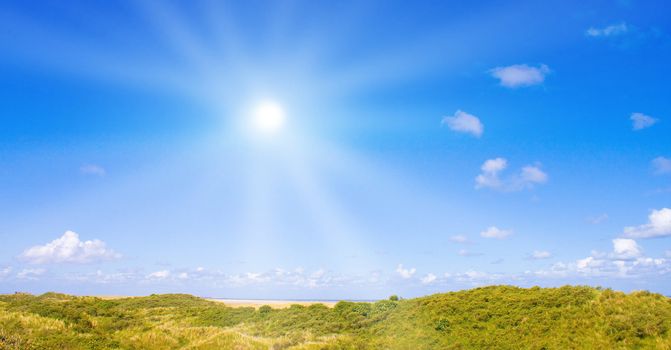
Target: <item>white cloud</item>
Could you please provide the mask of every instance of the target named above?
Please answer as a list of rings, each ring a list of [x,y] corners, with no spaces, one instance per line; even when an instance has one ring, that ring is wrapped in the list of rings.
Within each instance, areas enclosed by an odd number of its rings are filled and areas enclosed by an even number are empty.
[[[446,124],[451,130],[464,133],[469,133],[477,137],[481,136],[483,132],[484,126],[481,122],[479,118],[475,116],[457,109],[457,112],[452,116],[447,116],[442,119],[442,124]]]
[[[223,274],[216,275],[214,274],[207,276],[194,270],[187,272],[183,270],[179,272],[167,270],[160,270],[149,273],[145,273],[140,269],[134,269],[108,273],[101,270],[91,273],[78,273],[65,275],[67,279],[83,282],[90,282],[103,284],[134,283],[138,283],[154,281],[167,281],[171,282],[201,278],[214,281],[214,277],[224,277]]]
[[[541,277],[569,277],[573,276],[619,278],[639,278],[647,276],[654,276],[665,275],[671,273],[671,265],[669,259],[647,257],[643,255],[643,251],[633,239],[615,239],[612,241],[613,247],[612,253],[607,254],[593,251],[591,255],[582,259],[579,259],[572,263],[557,263],[552,266],[550,270],[538,271],[534,274]]]
[[[590,27],[586,32],[586,36],[597,37],[606,37],[618,35],[626,33],[629,29],[626,23],[622,22],[622,23],[611,25],[601,28]]]
[[[641,130],[652,126],[658,122],[658,120],[650,116],[640,113],[636,112],[631,114],[630,119],[632,122],[632,129],[635,131]]]
[[[649,257],[642,255],[626,259],[620,259],[615,252],[617,248],[613,247],[613,251],[609,253],[593,252],[591,256],[569,262],[556,262],[546,269],[534,271],[499,273],[472,270],[451,272],[442,274],[427,273],[416,279],[416,270],[401,267],[394,272],[370,271],[360,275],[339,275],[323,269],[309,271],[299,268],[292,270],[286,270],[279,268],[265,272],[249,272],[231,275],[219,270],[208,270],[198,274],[195,269],[181,269],[156,271],[148,274],[139,269],[110,273],[97,272],[55,274],[49,273],[48,278],[52,281],[58,280],[105,284],[152,283],[168,284],[177,286],[190,285],[208,286],[212,288],[271,288],[275,289],[288,288],[292,289],[323,288],[327,290],[357,288],[368,286],[376,288],[394,286],[409,281],[426,286],[433,285],[451,285],[466,284],[474,286],[493,284],[534,285],[542,284],[544,279],[566,279],[564,283],[580,283],[575,278],[640,278],[651,282],[671,275],[671,259]],[[47,272],[43,269],[25,269],[16,274],[16,278],[25,280],[29,279],[36,280]],[[407,277],[395,278],[396,273],[403,273]],[[627,246],[620,253],[631,251]]]
[[[167,278],[170,277],[171,273],[169,270],[159,270],[161,271],[156,271],[149,274],[147,276],[148,279],[153,279],[162,280]]]
[[[46,272],[46,270],[41,268],[26,268],[17,273],[17,278],[22,279],[26,279],[35,280]]]
[[[506,230],[497,228],[499,227],[493,226],[489,226],[486,230],[481,232],[480,235],[485,238],[505,239],[506,238],[512,234],[512,230]]]
[[[450,278],[457,282],[462,283],[467,283],[476,286],[489,284],[496,283],[501,280],[506,278],[511,279],[516,279],[514,275],[506,276],[502,274],[484,272],[480,271],[470,270],[469,271],[451,274],[446,272],[445,277]]]
[[[253,285],[276,286],[287,286],[303,288],[313,288],[336,287],[351,284],[379,283],[380,275],[375,273],[362,276],[342,276],[323,269],[319,269],[311,272],[299,267],[292,270],[287,270],[279,268],[264,272],[247,272],[235,274],[228,274],[221,271],[199,268],[192,269],[161,270],[146,274],[136,272],[105,274],[101,272],[94,274],[82,274],[69,277],[69,279],[99,283],[125,283],[134,281],[139,282],[183,283],[187,281],[191,283],[206,283],[216,286],[241,287]]]
[[[603,264],[603,260],[595,259],[594,257],[590,256],[583,259],[580,259],[576,261],[576,266],[580,269],[584,269],[601,266]]]
[[[458,255],[466,257],[480,256],[484,254],[481,253],[473,252],[469,250],[465,249],[460,249],[457,253]]]
[[[87,263],[118,258],[121,256],[112,250],[107,248],[105,242],[98,240],[81,241],[78,234],[72,231],[66,231],[63,236],[44,245],[40,245],[29,248],[22,253],[20,258],[32,264],[61,263]]]
[[[421,283],[424,284],[430,284],[436,281],[437,277],[437,276],[432,273],[429,273],[421,279]]]
[[[85,164],[80,167],[80,172],[85,175],[104,176],[106,175],[106,170],[102,167],[98,165],[92,164]]]
[[[160,270],[148,273],[144,272],[140,269],[135,269],[112,272],[104,272],[100,270],[93,272],[67,272],[60,274],[52,274],[48,276],[54,280],[75,281],[85,283],[110,284],[147,283],[156,283],[176,285],[197,284],[213,287],[241,288],[251,286],[262,286],[266,288],[273,288],[288,287],[293,289],[316,288],[339,288],[364,285],[377,286],[385,285],[391,280],[390,275],[375,271],[359,275],[340,275],[324,269],[320,269],[309,271],[299,267],[292,270],[287,270],[279,268],[264,272],[247,272],[235,274],[229,274],[220,270],[197,268],[180,268]],[[35,279],[47,270],[41,269],[27,269],[17,274],[17,278],[28,279]],[[411,276],[415,274],[415,269],[403,269]]]
[[[243,285],[269,282],[271,279],[269,274],[265,274],[253,272],[248,272],[240,274],[233,275],[227,280],[234,285]]]
[[[147,277],[136,271],[129,271],[109,273],[105,273],[101,270],[98,270],[92,273],[81,273],[69,274],[65,276],[66,279],[81,282],[90,282],[102,284],[111,284],[126,283],[136,281],[141,281]]]
[[[230,276],[229,280],[232,284],[239,285],[251,284],[266,283],[271,281],[274,276],[276,280],[281,280],[289,274],[289,272],[282,269],[277,269],[272,273],[261,273],[249,272],[241,274]],[[301,270],[297,270],[298,275],[304,272]]]
[[[416,272],[416,269],[414,268],[410,268],[408,269],[404,268],[402,264],[399,264],[396,270],[396,271],[402,278],[407,279],[411,278]]]
[[[508,178],[502,179],[500,175],[508,166],[507,159],[499,157],[487,160],[481,165],[481,173],[475,177],[476,189],[489,188],[504,191],[517,191],[525,189],[530,189],[539,184],[545,184],[548,180],[548,175],[540,168],[540,164],[532,165],[527,165],[522,168],[519,173]]]
[[[12,271],[12,267],[8,266],[9,267],[5,267],[1,269],[0,270],[0,279],[2,279],[10,275]]]
[[[642,251],[640,247],[635,240],[622,238],[612,239],[613,247],[613,257],[617,259],[629,259],[638,257],[642,255]]]
[[[309,273],[302,268],[297,268],[293,270],[286,270],[281,268],[277,268],[272,271],[263,273],[254,273],[250,272],[241,274],[223,277],[226,283],[237,286],[253,284],[282,285],[286,285],[304,288],[319,288],[340,286],[350,283],[368,283],[372,280],[376,280],[379,276],[367,276],[364,278],[350,276],[344,277],[323,269],[319,269]]]
[[[597,216],[588,218],[587,221],[588,222],[595,225],[605,222],[610,217],[605,213],[604,213]]]
[[[505,169],[507,166],[507,160],[499,157],[494,159],[486,160],[481,167],[482,171],[485,172],[491,172],[495,173]]]
[[[624,236],[632,238],[647,238],[671,236],[671,209],[667,208],[663,208],[658,210],[653,210],[648,217],[648,223],[644,225],[624,227]]]
[[[652,164],[654,169],[654,173],[658,175],[665,174],[671,174],[671,159],[663,157],[660,156],[652,160]]]
[[[546,173],[542,171],[539,167],[535,166],[528,166],[523,167],[520,176],[520,181],[526,184],[539,183],[543,183],[547,182],[548,177]]]
[[[537,260],[546,259],[550,258],[552,256],[550,252],[546,251],[540,251],[536,250],[531,253],[530,257]]]
[[[450,241],[457,243],[467,243],[469,242],[468,238],[464,235],[454,235],[449,238]]]
[[[489,70],[492,76],[500,80],[500,85],[511,88],[530,86],[543,83],[546,75],[550,73],[550,69],[546,65],[542,64],[537,67],[530,66],[525,64],[518,64],[505,67],[499,67]]]
[[[501,185],[501,181],[498,176],[500,172],[504,170],[507,166],[507,159],[499,157],[498,158],[486,160],[481,167],[481,174],[476,177],[476,188],[490,187],[491,188],[499,188]]]

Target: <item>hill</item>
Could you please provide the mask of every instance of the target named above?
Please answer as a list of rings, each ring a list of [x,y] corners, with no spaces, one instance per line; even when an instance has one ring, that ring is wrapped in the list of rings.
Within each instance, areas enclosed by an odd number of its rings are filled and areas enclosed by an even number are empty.
[[[174,294],[106,300],[93,297],[77,297],[54,293],[40,295],[18,294],[0,296],[0,349],[290,349],[479,349],[486,348],[509,349],[557,349],[574,348],[597,349],[671,349],[671,300],[661,295],[647,292],[626,293],[578,286],[526,289],[508,286],[494,286],[398,301],[386,300],[370,303],[341,302],[330,308],[323,305],[294,306],[278,310],[267,306],[257,308],[236,308],[188,295]]]

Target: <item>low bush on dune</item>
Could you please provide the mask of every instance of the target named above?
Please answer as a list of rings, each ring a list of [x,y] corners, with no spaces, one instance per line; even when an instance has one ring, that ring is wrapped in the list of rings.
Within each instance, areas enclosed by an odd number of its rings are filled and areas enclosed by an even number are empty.
[[[587,287],[535,288],[526,289],[508,286],[494,286],[404,300],[396,297],[372,303],[340,302],[331,308],[318,304],[307,306],[294,305],[284,309],[274,309],[268,306],[257,308],[231,308],[222,304],[183,294],[174,294],[107,300],[91,297],[76,297],[54,293],[37,296],[22,294],[0,296],[0,349],[290,349],[479,349],[483,348],[516,349],[522,348],[539,349],[582,348],[588,349],[671,348],[671,302],[669,298],[648,292],[624,293]]]

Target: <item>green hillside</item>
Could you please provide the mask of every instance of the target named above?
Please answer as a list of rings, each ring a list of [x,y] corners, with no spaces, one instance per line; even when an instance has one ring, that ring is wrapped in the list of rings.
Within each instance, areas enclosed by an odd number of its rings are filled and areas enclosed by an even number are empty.
[[[332,309],[319,304],[306,307],[295,305],[286,309],[258,308],[234,308],[188,295],[165,295],[107,300],[91,297],[76,297],[53,293],[36,296],[21,294],[0,296],[0,349],[309,349],[521,349],[566,349],[573,348],[596,349],[671,349],[671,299],[647,292],[623,293],[586,287],[536,288],[525,289],[507,286],[495,286],[397,301],[386,300],[373,303],[340,302]]]

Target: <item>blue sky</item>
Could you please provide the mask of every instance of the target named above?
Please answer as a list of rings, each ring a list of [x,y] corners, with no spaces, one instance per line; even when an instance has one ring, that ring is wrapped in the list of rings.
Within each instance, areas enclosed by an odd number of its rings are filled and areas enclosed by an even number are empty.
[[[393,293],[412,296],[489,284],[541,285],[588,284],[627,290],[644,289],[671,294],[671,90],[667,85],[671,77],[671,15],[662,1],[450,2],[203,1],[41,2],[9,1],[0,5],[0,292],[53,290],[77,294],[131,294],[183,292],[206,296],[257,298],[381,298]]]

